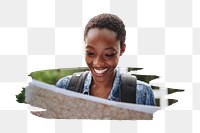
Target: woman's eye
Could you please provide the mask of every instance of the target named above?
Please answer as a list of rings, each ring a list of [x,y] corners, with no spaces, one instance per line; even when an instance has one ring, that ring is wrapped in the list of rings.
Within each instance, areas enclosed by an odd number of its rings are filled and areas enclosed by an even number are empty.
[[[110,54],[105,54],[105,56],[110,58],[111,57],[115,56],[116,54],[117,53],[114,53]]]
[[[92,52],[86,52],[86,55],[90,56],[94,56],[94,53]]]

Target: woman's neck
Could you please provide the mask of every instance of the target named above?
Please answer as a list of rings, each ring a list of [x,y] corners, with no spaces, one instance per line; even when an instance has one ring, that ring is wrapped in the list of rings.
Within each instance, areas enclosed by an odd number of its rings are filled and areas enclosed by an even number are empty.
[[[109,79],[109,80],[102,82],[98,82],[93,79],[92,82],[90,90],[91,95],[103,98],[107,98],[109,94],[110,90],[111,91],[115,77],[116,73],[115,71],[113,74]]]
[[[92,80],[92,85],[93,85],[98,88],[107,88],[112,87],[116,74],[116,71],[114,71],[112,75],[105,81],[99,82],[93,79]]]

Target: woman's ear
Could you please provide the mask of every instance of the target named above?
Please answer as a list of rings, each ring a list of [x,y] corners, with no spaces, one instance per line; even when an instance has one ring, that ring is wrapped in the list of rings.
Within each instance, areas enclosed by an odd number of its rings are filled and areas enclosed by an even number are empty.
[[[120,49],[120,56],[125,52],[126,48],[126,44],[125,43],[123,44],[122,45]]]

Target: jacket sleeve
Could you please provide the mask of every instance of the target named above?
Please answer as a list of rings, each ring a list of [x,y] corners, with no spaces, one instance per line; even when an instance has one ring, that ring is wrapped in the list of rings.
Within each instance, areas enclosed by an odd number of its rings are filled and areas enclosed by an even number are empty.
[[[147,105],[156,106],[154,94],[152,89],[150,85],[142,81],[137,81],[136,96],[136,103],[139,104]]]
[[[145,104],[147,105],[156,106],[154,94],[152,89],[150,85],[147,87],[146,103]]]
[[[59,80],[58,81],[55,86],[60,88],[65,89],[67,90],[68,88],[69,82],[71,78],[71,76],[68,76],[64,77]]]

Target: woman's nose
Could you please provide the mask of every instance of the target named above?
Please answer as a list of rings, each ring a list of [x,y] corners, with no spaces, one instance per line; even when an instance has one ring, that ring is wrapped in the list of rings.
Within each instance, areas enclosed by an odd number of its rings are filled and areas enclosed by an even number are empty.
[[[95,67],[102,67],[104,64],[104,59],[103,61],[102,57],[96,57],[93,61],[94,68]]]

